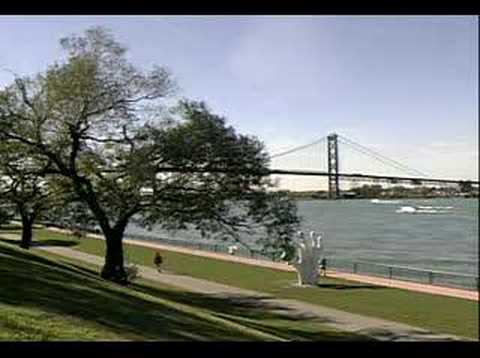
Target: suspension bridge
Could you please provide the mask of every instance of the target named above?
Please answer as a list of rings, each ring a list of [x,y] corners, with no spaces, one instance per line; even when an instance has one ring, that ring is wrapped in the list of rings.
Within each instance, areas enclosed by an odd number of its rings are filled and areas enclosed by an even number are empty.
[[[467,184],[478,187],[479,181],[433,178],[427,174],[383,155],[375,151],[338,134],[333,133],[310,143],[271,155],[271,168],[268,174],[275,175],[316,176],[328,178],[328,197],[334,199],[340,197],[340,181],[392,184],[425,185],[441,187],[445,186]],[[344,171],[340,168],[349,168]],[[342,150],[338,146],[341,144]]]
[[[180,173],[207,173],[252,174],[267,176],[327,177],[328,181],[328,198],[335,199],[341,197],[340,182],[354,182],[392,184],[404,184],[416,186],[428,186],[438,188],[465,186],[478,189],[479,181],[454,179],[434,178],[428,174],[385,156],[375,151],[338,134],[333,133],[310,143],[292,148],[270,156],[271,163],[269,168],[260,172],[243,169],[236,170],[232,168],[227,169],[208,166],[202,168],[194,167],[162,166],[157,169],[157,174]],[[115,172],[118,170],[107,170],[104,172]]]

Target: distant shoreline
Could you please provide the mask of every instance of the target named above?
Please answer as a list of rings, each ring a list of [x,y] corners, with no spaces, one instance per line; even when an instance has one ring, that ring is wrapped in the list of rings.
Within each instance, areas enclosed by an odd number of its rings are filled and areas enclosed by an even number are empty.
[[[341,197],[337,199],[322,198],[308,197],[303,197],[299,196],[301,197],[291,197],[291,199],[296,200],[302,200],[313,201],[317,200],[321,201],[344,200],[370,200],[374,199],[387,200],[418,200],[439,199],[477,199],[480,197],[392,197],[386,198],[382,197],[381,199],[377,197],[367,198],[343,198]]]
[[[315,194],[310,194],[310,192],[289,192],[288,195],[291,199],[296,200],[323,200],[327,201],[334,200],[367,200],[378,199],[382,200],[417,199],[425,200],[426,199],[477,199],[480,197],[478,195],[466,196],[454,196],[456,195],[448,196],[382,196],[360,197],[355,197],[347,196],[343,197],[341,196],[337,199],[331,199],[327,197],[323,196],[318,196]]]

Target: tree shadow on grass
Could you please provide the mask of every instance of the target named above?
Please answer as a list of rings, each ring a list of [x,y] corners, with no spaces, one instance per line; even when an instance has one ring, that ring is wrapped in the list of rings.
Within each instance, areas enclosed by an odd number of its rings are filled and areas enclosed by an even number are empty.
[[[340,332],[327,331],[317,332],[308,332],[294,328],[290,325],[295,322],[302,323],[315,322],[319,324],[332,322],[331,320],[314,315],[296,312],[285,306],[271,302],[272,296],[268,295],[261,296],[257,295],[251,296],[230,294],[214,295],[187,291],[173,287],[168,289],[162,288],[149,281],[148,285],[137,281],[130,284],[129,288],[155,297],[159,297],[198,308],[204,310],[208,310],[212,314],[239,324],[290,339],[297,340],[363,340],[368,339],[363,336]],[[75,268],[84,272],[88,275],[98,275],[97,270],[79,265],[71,264]],[[283,320],[288,327],[273,327],[260,322],[268,321]]]
[[[0,225],[0,232],[17,232],[22,230],[22,226],[20,225],[14,225],[9,224],[5,225]]]
[[[45,265],[48,267],[52,267],[60,269],[70,270],[73,268],[68,264],[61,260],[57,261],[53,261],[38,255],[34,255],[29,251],[24,249],[18,248],[20,243],[15,240],[1,239],[0,238],[0,242],[6,243],[15,247],[15,249],[9,249],[15,253],[16,258],[22,260],[31,261],[39,265]],[[8,247],[4,246],[0,246],[0,255],[5,256],[5,253],[2,251],[8,250]]]
[[[10,239],[4,238],[0,236],[0,242],[5,242],[3,243],[19,246],[20,242],[20,240],[18,239]],[[1,236],[1,232],[0,234]]]
[[[172,289],[167,290],[155,286],[138,283],[133,283],[132,288],[138,291],[200,308],[209,310],[212,314],[249,327],[280,336],[287,339],[315,341],[358,340],[372,340],[366,336],[342,332],[310,330],[299,329],[298,324],[308,323],[306,325],[332,323],[332,321],[324,317],[294,311],[284,305],[280,305],[271,301],[272,296],[268,295],[262,296],[228,295],[215,296],[193,292]],[[286,324],[282,327],[276,326],[272,327],[272,321],[281,320]]]
[[[140,283],[138,280],[131,283],[128,287],[134,290],[140,292],[157,297],[161,297],[169,300],[188,305],[210,310],[215,313],[241,316],[245,318],[266,319],[277,319],[280,317],[288,321],[301,321],[314,318],[310,314],[295,313],[284,305],[280,305],[270,301],[273,297],[270,294],[250,296],[235,294],[204,294],[196,292],[185,291],[180,288],[173,287],[166,289],[160,287],[150,280],[147,280],[149,284]],[[77,264],[70,263],[70,265],[83,272],[89,275],[98,276],[98,271],[92,268],[88,268]],[[331,323],[331,320],[319,318],[316,322],[325,323]]]
[[[258,307],[244,307],[236,308],[234,303],[226,299],[210,299],[199,294],[155,289],[140,285],[128,287],[139,292],[135,294],[100,279],[97,274],[83,272],[67,264],[62,264],[0,243],[0,303],[11,305],[38,308],[50,312],[83,319],[107,327],[128,339],[139,340],[254,340],[259,338],[252,333],[240,331],[218,322],[214,322],[165,304],[154,302],[137,295],[143,293],[200,308],[211,309],[220,313],[233,310],[248,317],[256,317],[261,320],[268,318],[283,320],[283,316],[271,314]],[[264,326],[263,331],[274,330],[276,335],[290,337],[294,339],[339,339],[339,335],[320,332],[314,334],[288,329],[275,329]],[[353,335],[345,334],[344,339],[357,339]],[[260,328],[259,323],[241,324],[245,327],[256,325]]]
[[[130,339],[163,340],[190,340],[193,332],[197,335],[195,339],[206,340],[254,339],[254,337],[233,330],[215,323],[205,321],[198,317],[159,303],[152,302],[129,294],[108,285],[101,279],[88,276],[71,269],[66,265],[55,265],[49,266],[43,265],[44,260],[40,259],[35,255],[30,255],[2,245],[0,249],[0,280],[2,289],[0,293],[0,302],[12,305],[34,307],[64,315],[72,316],[94,322],[109,327],[117,333],[127,335]]]
[[[36,242],[35,241],[33,246],[38,247],[52,246],[57,247],[69,247],[76,246],[80,243],[77,241],[58,240],[56,239],[46,239]]]
[[[382,329],[370,329],[364,331],[369,334],[373,334],[381,340],[386,341],[423,341],[444,342],[448,342],[457,341],[460,340],[455,338],[446,334],[433,334],[426,330],[410,329],[403,332],[394,332],[390,330]]]
[[[57,240],[55,239],[44,239],[46,240],[37,241],[33,241],[31,245],[32,248],[39,247],[53,246],[54,247],[70,247],[75,246],[79,244],[78,241]],[[20,240],[18,239],[13,239],[1,238],[1,235],[0,237],[0,242],[3,242],[8,244],[12,244],[18,246],[20,245]]]

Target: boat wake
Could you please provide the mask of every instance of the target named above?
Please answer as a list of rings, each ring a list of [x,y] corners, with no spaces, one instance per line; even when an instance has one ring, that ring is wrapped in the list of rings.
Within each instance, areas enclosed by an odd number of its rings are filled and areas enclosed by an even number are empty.
[[[453,207],[451,206],[420,206],[416,207],[408,206],[403,206],[401,207],[394,212],[398,213],[417,214],[442,214],[451,212],[449,210],[453,209]]]
[[[429,210],[434,209],[445,210],[449,210],[453,209],[453,206],[418,206],[419,209],[425,209]]]
[[[376,204],[400,204],[401,202],[402,201],[394,200],[387,200],[373,199],[369,202]]]
[[[402,206],[402,207],[396,210],[395,212],[398,213],[415,213],[417,211],[416,208],[409,206]]]

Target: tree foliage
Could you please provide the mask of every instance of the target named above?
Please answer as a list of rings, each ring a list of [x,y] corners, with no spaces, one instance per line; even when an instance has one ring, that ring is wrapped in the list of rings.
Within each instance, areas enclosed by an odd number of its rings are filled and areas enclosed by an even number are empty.
[[[460,192],[465,193],[469,193],[473,191],[473,187],[471,182],[469,181],[464,181],[459,184],[459,188]]]
[[[0,227],[5,224],[9,223],[13,216],[11,212],[8,207],[8,203],[5,203],[2,199],[4,198],[0,197]]]
[[[260,229],[266,234],[261,240],[266,246],[275,247],[287,241],[298,220],[294,205],[280,192],[272,192],[273,185],[265,175],[268,164],[268,156],[261,142],[253,137],[238,134],[233,128],[226,125],[225,119],[212,113],[204,104],[185,100],[175,107],[168,107],[165,101],[177,88],[168,71],[161,67],[155,67],[149,71],[141,71],[127,61],[125,48],[116,42],[109,32],[98,27],[87,31],[83,36],[72,36],[61,40],[61,44],[67,55],[65,60],[51,65],[46,71],[32,78],[16,78],[13,84],[0,91],[0,139],[16,144],[19,151],[36,163],[36,174],[48,179],[84,202],[99,224],[106,239],[106,262],[101,274],[105,278],[123,282],[126,276],[123,266],[122,240],[125,228],[133,216],[140,217],[144,226],[159,223],[168,228],[182,228],[192,226],[204,234],[211,233],[241,240],[240,233]]]
[[[16,213],[20,216],[22,223],[22,234],[20,246],[29,250],[32,242],[32,231],[35,221],[41,218],[44,213],[53,206],[55,206],[57,201],[63,196],[61,192],[55,191],[55,186],[46,179],[40,176],[35,168],[35,163],[28,157],[24,157],[16,144],[12,143],[7,140],[0,144],[0,201],[7,205],[15,207]]]

